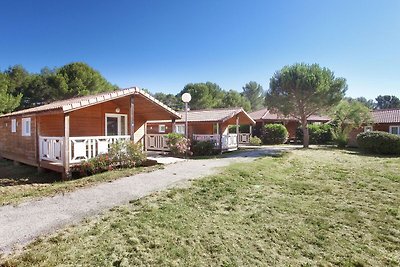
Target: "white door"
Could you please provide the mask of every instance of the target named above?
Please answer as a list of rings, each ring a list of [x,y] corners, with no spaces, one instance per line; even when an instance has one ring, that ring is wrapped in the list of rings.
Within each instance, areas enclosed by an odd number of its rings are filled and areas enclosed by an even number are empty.
[[[127,135],[127,115],[125,114],[106,114],[105,119],[105,130],[106,136],[110,136]]]

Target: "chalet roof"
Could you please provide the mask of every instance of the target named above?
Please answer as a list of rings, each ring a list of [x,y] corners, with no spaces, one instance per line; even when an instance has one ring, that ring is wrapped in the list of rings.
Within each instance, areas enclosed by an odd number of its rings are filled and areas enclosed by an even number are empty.
[[[383,109],[381,110],[375,110],[371,111],[371,113],[374,123],[400,123],[400,109]]]
[[[281,114],[275,113],[268,109],[269,108],[265,108],[260,110],[249,113],[249,114],[255,121],[272,120],[297,120],[297,119],[291,116],[286,116],[286,117]],[[330,120],[330,118],[326,116],[312,115],[308,118],[308,121],[317,121],[326,122]]]
[[[1,117],[29,114],[50,111],[59,110],[64,113],[70,112],[76,110],[97,104],[120,98],[131,95],[140,95],[149,100],[153,102],[167,111],[175,117],[179,118],[182,116],[172,109],[142,90],[137,87],[130,87],[132,88],[122,89],[111,92],[102,93],[94,95],[85,96],[58,101],[52,103],[39,106],[6,114],[0,116]]]
[[[244,111],[241,107],[236,107],[234,108],[211,109],[197,110],[192,110],[188,111],[188,122],[218,122],[222,123],[230,119],[239,114],[243,114],[253,125],[255,122],[249,115],[248,113]],[[177,122],[185,122],[185,111],[177,111],[181,115],[181,119],[175,121]],[[150,121],[150,123],[153,122],[153,123],[166,122],[165,120],[161,121]]]

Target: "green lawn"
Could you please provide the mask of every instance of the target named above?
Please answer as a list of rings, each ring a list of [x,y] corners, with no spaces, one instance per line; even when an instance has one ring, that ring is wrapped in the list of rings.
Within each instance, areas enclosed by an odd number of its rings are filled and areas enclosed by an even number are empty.
[[[390,158],[361,155],[356,152],[325,149],[296,150],[280,157],[258,159],[252,163],[233,165],[218,175],[195,181],[189,189],[174,189],[142,199],[112,210],[101,216],[86,221],[79,225],[62,230],[56,234],[34,242],[21,254],[10,257],[4,262],[5,266],[214,266],[399,266],[400,259],[400,158]]]
[[[39,197],[50,196],[60,193],[64,193],[75,189],[81,187],[93,185],[103,182],[110,181],[123,177],[129,176],[140,172],[151,171],[159,167],[160,166],[147,167],[143,167],[131,169],[117,170],[87,177],[68,181],[60,181],[60,174],[50,171],[38,173],[36,168],[26,165],[14,166],[12,161],[4,160],[0,160],[0,205],[13,204],[17,204],[24,201]]]

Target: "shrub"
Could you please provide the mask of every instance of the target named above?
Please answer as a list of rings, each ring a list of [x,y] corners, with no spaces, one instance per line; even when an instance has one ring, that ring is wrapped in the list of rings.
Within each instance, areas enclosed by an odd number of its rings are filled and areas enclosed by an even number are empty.
[[[249,133],[250,131],[250,125],[239,125],[239,132],[242,133]],[[236,125],[229,125],[228,130],[229,133],[235,134],[236,132]]]
[[[254,136],[255,137],[250,137],[250,141],[249,141],[251,145],[256,146],[258,146],[262,144],[262,140],[258,137]]]
[[[327,144],[331,143],[334,139],[333,130],[331,125],[329,124],[312,124],[308,125],[310,141],[310,144]],[[303,141],[303,131],[301,127],[296,130],[296,139],[301,142]]]
[[[146,160],[146,156],[142,149],[141,144],[136,144],[131,141],[122,141],[111,145],[109,153],[105,154],[101,154],[97,156],[86,161],[82,161],[81,164],[75,166],[72,171],[74,172],[78,172],[80,176],[87,176],[103,172],[117,168],[130,168],[134,167],[139,166]]]
[[[192,149],[193,155],[198,156],[206,156],[211,155],[215,153],[214,146],[215,148],[215,142],[211,140],[207,140],[209,141],[194,141],[192,147]]]
[[[399,136],[385,132],[373,131],[361,133],[357,135],[357,142],[359,147],[367,151],[380,154],[393,154],[400,155],[400,136]]]
[[[335,133],[334,136],[333,140],[335,144],[336,144],[338,148],[345,148],[348,143],[349,138],[347,133],[339,132],[340,133]]]
[[[183,156],[189,154],[191,154],[190,147],[190,140],[186,138],[181,134],[175,133],[171,133],[167,135],[167,144],[169,148],[171,154],[175,156]]]
[[[281,124],[269,124],[265,125],[263,130],[262,133],[262,140],[264,144],[282,144],[286,142],[288,138],[288,132],[285,126]]]

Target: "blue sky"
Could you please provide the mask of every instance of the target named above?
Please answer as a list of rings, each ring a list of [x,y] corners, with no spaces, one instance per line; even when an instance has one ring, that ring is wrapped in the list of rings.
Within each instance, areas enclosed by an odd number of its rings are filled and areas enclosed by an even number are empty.
[[[177,93],[189,82],[216,81],[222,88],[240,90],[243,85],[252,80],[259,82],[266,90],[271,75],[282,67],[296,62],[317,63],[334,71],[337,76],[346,77],[349,87],[348,96],[374,98],[380,94],[392,94],[400,96],[400,0],[382,0],[320,1],[316,0],[260,1],[213,0],[159,1],[146,0],[138,1],[33,1],[3,0],[1,6],[0,69],[4,70],[11,65],[21,64],[31,72],[38,72],[43,66],[56,67],[75,61],[84,61],[98,70],[111,82],[124,88],[135,85],[149,89],[153,92]]]

